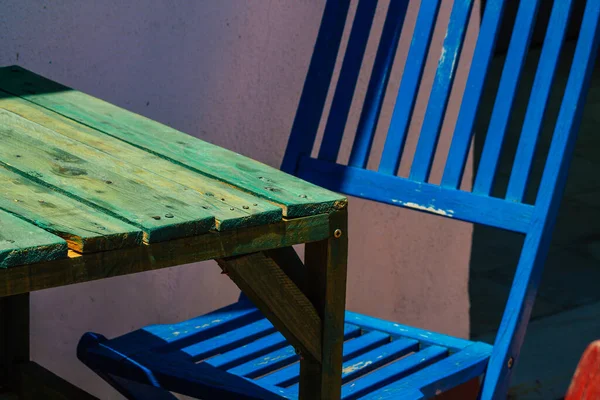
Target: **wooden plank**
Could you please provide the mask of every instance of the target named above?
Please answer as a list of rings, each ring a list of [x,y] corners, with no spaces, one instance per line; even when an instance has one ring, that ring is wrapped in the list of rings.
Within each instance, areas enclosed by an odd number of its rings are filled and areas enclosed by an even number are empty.
[[[431,91],[428,104],[410,173],[410,179],[421,182],[428,181],[444,117],[455,76],[458,63],[467,29],[469,19],[473,5],[473,0],[454,2],[440,57],[438,62],[438,66]]]
[[[399,165],[418,92],[429,49],[434,28],[440,5],[440,0],[424,0],[420,7],[412,39],[394,109],[391,122],[386,139],[378,171],[386,174],[395,175]]]
[[[300,157],[311,154],[323,112],[344,31],[350,3],[345,1],[340,2],[336,1],[325,3],[319,30],[297,110],[281,166],[281,170],[295,175],[296,168]]]
[[[512,111],[517,88],[528,49],[534,26],[540,0],[532,0],[519,3],[519,8],[512,35],[510,45],[503,69],[488,129],[473,188],[474,193],[489,195],[492,189],[501,151],[503,146],[505,135]]]
[[[369,82],[349,160],[349,165],[360,168],[366,168],[377,125],[393,64],[409,2],[405,0],[397,0],[391,2],[388,9]]]
[[[525,239],[521,256],[495,343],[494,352],[487,369],[481,397],[502,397],[506,395],[513,369],[507,366],[507,361],[513,357],[513,364],[517,363],[523,340],[533,305],[532,299],[536,296],[552,236],[553,229],[561,201],[568,174],[568,168],[572,158],[575,145],[600,42],[600,2],[587,2],[580,33],[563,97],[539,190],[533,220],[537,222],[532,227]]]
[[[353,380],[358,378],[395,360],[403,357],[418,350],[418,342],[413,340],[397,339],[375,349],[364,353],[344,362],[342,369],[342,382],[344,385]],[[291,393],[298,394],[298,385],[294,385],[286,389]]]
[[[403,395],[408,394],[413,394],[415,390],[419,390],[425,395],[421,398],[431,398],[437,394],[440,394],[483,374],[486,368],[490,353],[490,346],[479,343],[473,343],[472,345],[448,357],[378,390],[369,394],[372,398],[383,399],[393,399],[404,398]],[[407,398],[415,398],[408,395]]]
[[[457,189],[460,185],[467,159],[469,150],[474,132],[473,128],[483,91],[488,70],[493,56],[493,52],[498,36],[506,2],[505,0],[490,0],[486,5],[471,65],[467,82],[453,136],[442,180],[441,185],[448,188]]]
[[[0,68],[0,88],[12,94],[21,96],[32,102],[52,110],[81,123],[171,161],[178,163],[202,174],[229,184],[281,205],[285,216],[292,217],[318,214],[345,207],[347,201],[344,197],[293,177],[276,169],[230,151],[203,141],[103,101],[56,83],[18,67]]]
[[[293,346],[286,346],[277,350],[270,352],[262,352],[259,356],[255,357],[228,370],[231,373],[248,378],[269,377],[274,373],[278,373],[288,369],[290,373],[289,377],[296,383],[298,382],[299,372],[299,365],[295,362],[300,359]],[[349,339],[359,336],[361,332],[359,327],[350,325],[346,325],[344,331],[344,338]],[[261,378],[260,385],[283,386],[288,386],[287,378],[283,383],[272,383],[274,382],[267,383]],[[243,351],[250,346],[255,346],[256,342],[250,343],[250,345],[235,349],[233,352]],[[215,366],[215,361],[218,362],[220,356],[216,356],[216,360],[212,359],[206,361],[208,363]],[[350,341],[354,344],[358,339]]]
[[[447,356],[448,351],[445,348],[433,345],[399,360],[393,362],[380,369],[375,373],[356,379],[349,385],[345,385],[342,389],[342,400],[356,399],[365,396],[369,393],[405,377]],[[466,398],[458,398],[457,399],[463,400]]]
[[[361,353],[366,351],[385,342],[389,342],[389,336],[380,334],[376,332],[370,332],[358,337],[361,333],[360,328],[355,326],[346,324],[344,335],[344,340],[355,338],[345,343],[343,350],[343,360],[345,361],[356,356]],[[256,380],[261,385],[287,387],[299,383],[300,367],[295,363],[279,369],[271,373],[264,375]],[[280,354],[273,354],[274,358]],[[298,391],[296,388],[296,397]],[[259,362],[259,359],[254,361]]]
[[[66,258],[68,249],[66,241],[27,222],[7,212],[0,210],[0,269],[11,267],[19,265]]]
[[[308,358],[301,360],[300,367],[300,379],[299,388],[300,398],[313,399],[329,399],[340,398],[343,354],[343,335],[345,315],[345,303],[347,268],[348,236],[347,225],[347,209],[331,214],[330,219],[330,235],[328,239],[306,244],[305,249],[305,263],[311,284],[306,294],[313,303],[323,322],[322,343],[322,359],[320,363]]]
[[[526,186],[529,179],[538,141],[550,95],[555,74],[559,64],[559,58],[569,22],[573,3],[571,0],[554,3],[537,68],[521,133],[506,194],[507,201],[522,202],[525,195]]]
[[[0,91],[0,107],[47,128],[64,136],[85,144],[141,168],[190,188],[206,196],[206,200],[211,203],[216,210],[224,209],[228,211],[232,208],[242,211],[244,215],[250,215],[240,222],[238,227],[244,225],[275,222],[280,219],[282,214],[281,208],[265,200],[245,192],[237,190],[222,182],[212,179],[135,147],[103,133],[74,121],[22,99],[3,95]]]
[[[324,239],[330,235],[328,215],[316,215],[314,216],[282,221],[273,224],[228,231],[212,232],[207,234],[130,248],[98,253],[81,254],[70,252],[68,258],[54,261],[16,267],[0,270],[0,297],[71,284],[185,264],[194,262],[238,255]]]
[[[88,252],[112,250],[117,248],[134,246],[141,244],[142,234],[141,230],[103,213],[95,209],[56,192],[45,186],[36,183],[0,165],[0,209],[6,210],[33,224],[54,234],[66,240],[70,249],[83,253]]]
[[[303,262],[300,259],[293,247],[287,247],[285,248],[280,248],[266,251],[265,254],[270,258],[274,260],[277,264],[296,285],[302,292],[306,292],[308,284],[307,272]]]
[[[295,346],[302,355],[320,361],[322,356],[321,349],[321,339],[322,325],[321,320],[314,307],[308,299],[285,273],[279,267],[274,260],[262,253],[255,253],[248,255],[232,258],[220,259],[216,260],[223,270],[286,338]]]
[[[365,329],[385,332],[391,335],[414,339],[419,341],[427,345],[437,345],[446,347],[453,351],[462,349],[472,344],[471,341],[417,328],[404,325],[376,318],[367,315],[346,311],[346,322],[358,325]]]
[[[324,132],[322,141],[319,151],[319,159],[336,162],[355,90],[370,32],[378,2],[366,0],[361,0],[358,4],[343,61]]]
[[[132,165],[113,156],[71,139],[4,109],[0,109],[0,137],[4,143],[0,150],[1,163],[37,182],[48,186],[89,205],[96,207],[111,215],[124,220],[144,231],[144,241],[152,242],[200,234],[212,229],[228,229],[254,223],[253,216],[244,209],[237,209],[219,199],[191,190],[184,186],[139,167]]]
[[[439,215],[446,217],[477,223],[483,223],[491,226],[523,233],[530,228],[533,211],[533,206],[510,202],[505,200],[442,187],[437,185],[412,181],[405,178],[327,162],[322,160],[303,158],[300,163],[298,175],[309,179],[317,184],[337,190],[350,195]]]

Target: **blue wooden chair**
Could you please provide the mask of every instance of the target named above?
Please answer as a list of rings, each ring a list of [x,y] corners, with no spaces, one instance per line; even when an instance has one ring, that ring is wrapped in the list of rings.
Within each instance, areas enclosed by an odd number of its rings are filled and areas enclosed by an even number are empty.
[[[327,4],[282,169],[309,181],[345,194],[525,234],[525,240],[514,280],[494,346],[438,334],[347,311],[346,316],[342,399],[425,399],[482,376],[481,399],[506,399],[511,373],[518,358],[541,275],[576,138],[598,46],[600,1],[588,1],[535,204],[527,204],[523,200],[573,1],[559,0],[554,1],[505,198],[493,197],[491,192],[517,86],[541,0],[521,0],[472,192],[459,189],[473,132],[473,127],[507,0],[489,0],[485,9],[470,73],[440,185],[428,183],[430,170],[473,2],[455,0],[409,178],[396,176],[441,0],[422,0],[407,61],[378,170],[367,170],[366,165],[409,0],[392,1],[389,7],[348,165],[337,164],[338,153],[377,2],[360,0],[317,159],[311,156],[349,9],[349,1],[330,0]],[[286,341],[253,305],[242,297],[238,303],[179,324],[150,326],[111,340],[96,334],[86,333],[77,349],[79,358],[129,398],[174,399],[168,390],[202,398],[297,398],[299,372],[298,357]]]

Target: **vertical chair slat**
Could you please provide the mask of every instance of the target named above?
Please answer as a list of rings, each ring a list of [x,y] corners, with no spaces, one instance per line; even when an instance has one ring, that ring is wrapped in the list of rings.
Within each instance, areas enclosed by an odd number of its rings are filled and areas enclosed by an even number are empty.
[[[438,140],[450,93],[454,79],[457,65],[463,45],[469,19],[474,0],[456,1],[453,7],[444,42],[426,113],[410,174],[410,179],[421,182],[427,181],[433,161],[433,156]]]
[[[296,168],[298,160],[302,155],[310,155],[316,136],[332,76],[344,29],[350,1],[327,1],[317,39],[297,111],[282,164],[281,170],[293,174]]]
[[[461,106],[441,183],[442,186],[455,189],[459,187],[463,174],[473,133],[475,119],[485,84],[486,77],[497,39],[506,2],[505,0],[490,0],[486,5],[476,46]]]
[[[357,130],[350,156],[349,165],[361,168],[366,167],[379,116],[383,102],[386,89],[390,75],[408,5],[408,0],[397,0],[390,3],[374,63]]]
[[[489,195],[493,184],[498,163],[516,92],[532,34],[540,0],[527,0],[520,3],[503,70],[489,126],[474,185],[473,192],[479,194]]]
[[[357,8],[356,13],[336,88],[318,157],[330,161],[336,161],[338,154],[357,82],[377,5],[377,3],[370,0],[361,0]]]
[[[555,1],[552,11],[534,81],[525,118],[523,125],[506,195],[507,200],[519,202],[523,201],[527,183],[530,175],[532,163],[550,94],[567,28],[572,8],[572,0]]]
[[[440,0],[423,0],[418,15],[398,94],[379,166],[378,171],[387,174],[395,174],[398,168],[411,118],[419,89],[431,41],[432,36],[440,5]]]
[[[507,392],[511,370],[506,367],[508,358],[513,357],[515,362],[520,350],[536,293],[552,236],[552,232],[568,173],[568,167],[572,158],[589,84],[598,50],[600,35],[600,1],[588,1],[586,6],[573,61],[563,98],[535,205],[534,223],[526,239],[502,321],[496,339],[493,351],[486,374],[481,398],[499,398]]]

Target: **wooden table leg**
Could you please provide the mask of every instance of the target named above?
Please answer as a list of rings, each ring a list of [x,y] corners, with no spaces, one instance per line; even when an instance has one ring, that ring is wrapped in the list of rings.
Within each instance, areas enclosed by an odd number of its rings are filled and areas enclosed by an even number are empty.
[[[14,391],[18,392],[20,388],[20,375],[18,371],[18,365],[28,362],[30,358],[29,335],[30,330],[29,325],[30,310],[29,305],[29,293],[0,298],[0,387],[9,388]]]
[[[348,243],[347,234],[347,210],[330,213],[330,235],[328,239],[306,244],[305,267],[290,247],[216,260],[223,270],[288,340],[297,350],[301,356],[299,398],[305,400],[322,400],[339,399],[341,395],[341,381]]]
[[[339,399],[341,395],[341,382],[346,285],[348,241],[347,228],[347,210],[342,211],[331,214],[330,221],[332,236],[326,240],[306,244],[305,253],[305,261],[308,283],[306,293],[314,305],[322,320],[322,353],[321,362],[305,357],[301,362],[299,395],[300,399]]]

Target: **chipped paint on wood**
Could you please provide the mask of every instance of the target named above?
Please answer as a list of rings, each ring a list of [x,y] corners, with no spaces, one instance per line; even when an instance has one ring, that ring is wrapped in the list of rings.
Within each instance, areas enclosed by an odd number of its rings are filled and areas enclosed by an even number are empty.
[[[399,200],[396,200],[396,202],[406,207],[429,212],[439,215],[440,215],[448,217],[452,217],[454,215],[454,211],[452,210],[445,210],[437,208],[432,205],[428,206],[423,206],[416,203],[410,202],[403,202]]]

